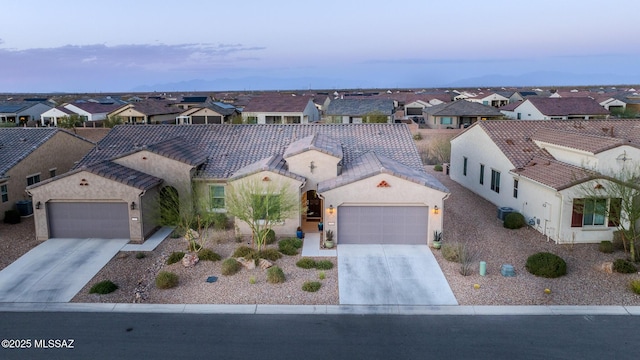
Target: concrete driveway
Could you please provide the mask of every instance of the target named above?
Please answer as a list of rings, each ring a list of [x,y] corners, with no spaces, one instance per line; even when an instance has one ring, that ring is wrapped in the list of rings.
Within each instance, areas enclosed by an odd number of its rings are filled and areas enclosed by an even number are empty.
[[[339,296],[340,304],[367,305],[458,305],[457,301],[434,256],[426,245],[338,245],[339,289]]]
[[[61,238],[48,240],[28,252],[13,263],[0,271],[0,302],[69,302],[95,275],[114,256],[128,243],[129,239],[65,239]]]

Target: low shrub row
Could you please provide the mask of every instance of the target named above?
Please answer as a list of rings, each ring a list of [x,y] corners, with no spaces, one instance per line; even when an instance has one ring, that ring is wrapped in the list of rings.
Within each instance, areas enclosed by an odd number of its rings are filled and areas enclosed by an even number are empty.
[[[304,269],[310,269],[314,268],[320,270],[327,270],[332,269],[334,265],[331,261],[327,260],[324,260],[316,261],[312,259],[307,257],[303,257],[296,263],[296,267],[297,266]]]

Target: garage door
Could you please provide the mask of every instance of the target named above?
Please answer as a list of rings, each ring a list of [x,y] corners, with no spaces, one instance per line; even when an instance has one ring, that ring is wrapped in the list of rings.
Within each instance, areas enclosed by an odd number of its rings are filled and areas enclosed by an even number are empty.
[[[427,230],[428,207],[396,206],[375,207],[369,206],[341,206],[338,210],[338,244],[427,244]]]
[[[48,217],[50,233],[50,237],[56,238],[130,238],[128,218],[128,207],[126,203],[79,203],[53,202],[47,204]]]

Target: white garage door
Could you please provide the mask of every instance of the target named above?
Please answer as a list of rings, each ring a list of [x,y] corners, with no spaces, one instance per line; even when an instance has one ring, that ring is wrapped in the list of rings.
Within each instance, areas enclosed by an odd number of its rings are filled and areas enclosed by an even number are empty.
[[[427,244],[427,231],[428,207],[424,206],[341,206],[338,210],[338,240],[338,244]]]
[[[127,203],[110,203],[104,202],[80,203],[52,202],[47,204],[47,209],[50,234],[50,238],[130,238],[128,218],[129,216]]]

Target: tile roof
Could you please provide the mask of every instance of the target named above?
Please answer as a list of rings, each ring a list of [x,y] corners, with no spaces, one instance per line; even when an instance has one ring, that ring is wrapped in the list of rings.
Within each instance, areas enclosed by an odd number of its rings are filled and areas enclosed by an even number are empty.
[[[432,188],[449,193],[448,189],[433,177],[422,171],[409,167],[377,154],[373,151],[369,151],[346,165],[343,169],[342,174],[337,177],[323,181],[318,184],[318,192],[323,192],[380,174],[388,174]]]
[[[0,178],[4,177],[5,173],[25,158],[43,144],[51,138],[59,131],[65,131],[57,128],[30,128],[17,127],[13,128],[0,128]],[[69,135],[75,136],[70,133]]]
[[[162,156],[193,166],[197,166],[206,162],[207,158],[206,154],[204,153],[190,142],[181,137],[174,138],[159,142],[154,144],[141,146],[140,149],[144,149]]]
[[[333,139],[341,144],[343,153],[343,161],[345,165],[369,151],[374,151],[378,155],[384,156],[408,167],[424,171],[420,157],[408,127],[403,124],[320,124],[242,125],[211,124],[186,126],[166,125],[141,126],[137,125],[119,125],[113,128],[105,138],[88,154],[80,162],[78,166],[83,166],[97,162],[112,159],[138,149],[135,145],[142,146],[155,144],[162,141],[182,137],[209,159],[200,171],[199,177],[211,179],[226,179],[244,167],[272,156],[284,154],[289,145],[294,142],[317,133]]]
[[[244,108],[242,112],[291,112],[300,113],[304,111],[309,101],[314,99],[312,97],[304,96],[294,96],[290,94],[275,94],[271,93],[269,94],[263,94],[251,98]]]
[[[503,115],[498,109],[475,102],[464,100],[459,100],[450,103],[446,103],[424,108],[422,112],[435,116],[483,116],[498,117]]]
[[[69,104],[81,109],[91,114],[102,113],[108,113],[113,111],[125,105],[118,104],[104,104],[89,102],[75,102]]]
[[[610,113],[600,105],[593,99],[588,97],[549,98],[536,97],[526,98],[525,102],[528,101],[532,104],[543,114],[547,116],[558,116],[581,115],[607,115]]]
[[[309,150],[316,150],[329,155],[342,159],[343,155],[342,145],[336,140],[323,134],[315,133],[293,142],[287,147],[283,155],[285,159]]]
[[[21,102],[17,102],[9,101],[0,103],[0,113],[11,114],[17,113],[27,109],[33,106],[40,104],[40,102],[27,101]]]
[[[583,168],[561,162],[551,158],[535,156],[528,164],[521,168],[513,170],[513,172],[527,178],[557,190],[562,190],[581,183],[596,177],[595,173]]]
[[[307,180],[299,175],[289,172],[287,164],[284,158],[280,155],[273,155],[271,156],[248,165],[235,172],[229,179],[231,180],[235,180],[263,171],[270,171],[303,182]]]
[[[532,140],[536,140],[557,145],[584,151],[596,154],[601,152],[627,143],[626,139],[608,136],[609,128],[603,131],[604,135],[600,135],[582,134],[571,131],[546,128],[542,128],[532,135]]]
[[[394,109],[394,105],[393,100],[389,99],[335,99],[331,101],[326,110],[326,115],[341,115],[362,116],[376,112],[380,112],[389,116],[393,115]]]
[[[131,106],[136,110],[148,116],[158,115],[165,114],[176,114],[182,112],[183,110],[175,106],[172,106],[176,103],[172,101],[156,100],[145,100],[138,102],[132,103]]]

